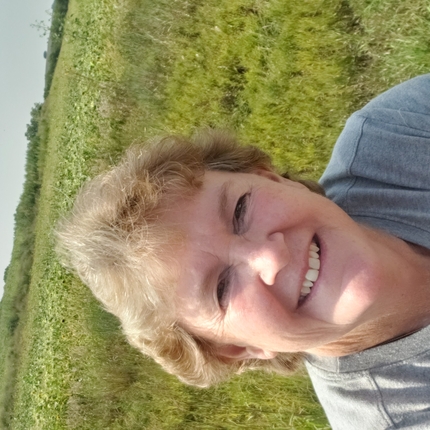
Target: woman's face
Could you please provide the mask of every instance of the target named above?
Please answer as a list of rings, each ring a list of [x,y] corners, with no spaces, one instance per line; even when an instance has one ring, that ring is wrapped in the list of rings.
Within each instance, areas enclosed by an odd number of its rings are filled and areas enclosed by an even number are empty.
[[[166,215],[165,222],[180,229],[185,235],[184,245],[175,257],[179,264],[180,270],[175,299],[179,323],[191,332],[221,345],[220,350],[226,356],[244,358],[248,357],[271,358],[275,352],[305,351],[334,341],[377,314],[375,298],[380,295],[382,275],[377,254],[373,249],[364,229],[357,224],[342,210],[326,198],[311,192],[302,185],[266,171],[249,174],[210,171],[205,173],[201,190],[191,199],[178,201]]]

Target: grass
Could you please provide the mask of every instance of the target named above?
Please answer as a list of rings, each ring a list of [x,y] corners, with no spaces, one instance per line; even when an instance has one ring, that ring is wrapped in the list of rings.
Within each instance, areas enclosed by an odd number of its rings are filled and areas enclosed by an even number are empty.
[[[68,0],[55,0],[52,7],[51,24],[50,22],[49,34],[47,58],[47,64],[45,76],[45,85],[44,98],[48,96],[57,62],[60,52],[63,38],[64,20],[67,13],[68,4]],[[40,23],[39,26],[43,27],[46,24]]]
[[[27,128],[26,136],[28,140],[28,146],[26,155],[25,178],[25,185],[15,215],[15,237],[11,263],[5,271],[4,280],[7,287],[1,302],[0,319],[0,336],[2,340],[2,347],[0,351],[0,403],[1,417],[9,415],[10,398],[13,391],[13,387],[16,376],[16,369],[15,362],[18,356],[20,333],[20,319],[25,312],[27,294],[31,278],[31,270],[33,262],[34,234],[34,225],[37,214],[37,205],[41,181],[42,161],[40,155],[43,149],[41,134],[42,125],[41,116],[42,104],[36,104],[31,110],[31,121]]]
[[[30,287],[14,331],[17,337],[8,359],[0,358],[1,370],[10,390],[3,394],[0,413],[4,428],[19,429],[262,429],[323,429],[329,427],[305,375],[285,378],[253,372],[207,391],[184,386],[126,345],[114,319],[102,311],[85,287],[60,267],[53,251],[52,227],[60,216],[68,211],[82,182],[113,163],[130,143],[168,132],[191,134],[205,125],[231,128],[245,141],[254,142],[273,154],[278,165],[315,179],[321,174],[346,117],[371,97],[397,82],[429,70],[430,48],[428,43],[429,13],[425,0],[406,2],[395,0],[293,0],[289,1],[237,0],[157,0],[70,0],[60,55],[43,111],[43,167],[37,218],[33,227],[35,236],[32,268],[24,270],[30,278]],[[6,337],[5,300],[0,305],[1,335]],[[13,281],[7,281],[5,295],[13,293]],[[16,376],[10,371],[12,360],[16,365]]]

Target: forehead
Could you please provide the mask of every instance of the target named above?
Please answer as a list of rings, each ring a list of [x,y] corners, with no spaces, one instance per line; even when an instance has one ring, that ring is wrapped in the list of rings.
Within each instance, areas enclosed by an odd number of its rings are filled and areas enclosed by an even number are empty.
[[[167,222],[172,225],[177,218],[177,213],[178,209],[189,212],[193,209],[195,209],[200,205],[207,205],[211,202],[210,207],[225,203],[228,192],[234,186],[243,182],[247,178],[255,176],[249,173],[242,173],[219,171],[205,170],[203,175],[199,178],[200,182],[194,191],[189,189],[177,192],[173,188],[172,192],[168,192],[164,203],[165,209],[162,221]]]
[[[210,287],[215,281],[219,274],[216,270],[218,261],[215,255],[218,248],[224,247],[225,235],[228,223],[227,206],[228,194],[238,181],[239,183],[243,174],[217,171],[206,171],[201,186],[193,196],[174,199],[163,217],[163,223],[169,229],[173,228],[181,239],[178,247],[174,247],[171,251],[176,262],[176,271],[177,275],[176,286],[176,308],[184,310],[188,314],[193,314],[197,317],[207,318],[200,304],[208,294],[214,294]]]
[[[232,222],[232,212],[235,202],[241,191],[246,187],[258,188],[255,182],[259,180],[259,176],[251,173],[242,173],[218,171],[206,171],[201,179],[201,186],[191,195],[187,195],[177,196],[170,199],[167,205],[167,209],[162,216],[162,223],[170,228],[174,228],[182,237],[182,243],[189,242],[197,242],[196,234],[202,236],[207,236],[221,230],[230,229]]]
[[[201,186],[191,194],[176,195],[166,199],[166,208],[163,212],[160,218],[160,223],[169,230],[171,229],[177,233],[174,235],[180,238],[179,245],[183,248],[191,242],[195,243],[197,239],[195,234],[202,234],[206,231],[208,233],[216,228],[217,222],[221,219],[227,204],[227,194],[239,174],[230,174],[223,172],[218,172],[206,171],[202,179]]]

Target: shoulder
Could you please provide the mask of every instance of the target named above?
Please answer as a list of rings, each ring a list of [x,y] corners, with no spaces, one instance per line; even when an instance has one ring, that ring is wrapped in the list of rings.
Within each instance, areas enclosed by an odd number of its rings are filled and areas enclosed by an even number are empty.
[[[343,357],[328,357],[306,356],[305,363],[318,397],[325,411],[333,429],[387,429],[396,428],[427,429],[430,421],[430,411],[429,407],[430,389],[428,369],[430,365],[430,325],[407,337],[354,354]]]
[[[427,115],[430,113],[430,74],[426,74],[414,78],[399,84],[384,92],[368,103],[362,110],[363,111],[374,109],[384,109],[397,110],[417,113],[421,113]]]
[[[380,95],[350,117],[336,144],[330,161],[320,181],[326,192],[327,196],[341,207],[356,220],[385,230],[404,239],[426,247],[430,245],[430,75],[418,77],[399,85]]]
[[[417,77],[394,87],[377,97],[349,118],[334,148],[332,156],[326,170],[321,179],[322,186],[329,189],[334,183],[340,179],[360,177],[376,180],[382,183],[391,183],[401,186],[422,186],[421,176],[418,184],[405,168],[408,164],[414,166],[413,170],[428,173],[428,167],[430,163],[430,74]],[[402,176],[406,183],[401,182]]]

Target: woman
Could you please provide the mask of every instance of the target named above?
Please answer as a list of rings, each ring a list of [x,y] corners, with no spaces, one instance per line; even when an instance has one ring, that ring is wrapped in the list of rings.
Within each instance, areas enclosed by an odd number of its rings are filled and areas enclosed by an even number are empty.
[[[264,368],[286,373],[294,369],[303,358],[333,429],[429,428],[430,419],[430,195],[430,76],[421,76],[385,92],[351,117],[336,145],[333,156],[321,181],[329,198],[319,195],[317,185],[277,175],[267,155],[255,148],[242,146],[215,131],[191,142],[177,138],[167,138],[148,146],[131,148],[121,164],[87,184],[78,197],[71,216],[58,229],[61,250],[71,266],[109,311],[117,315],[130,342],[188,384],[206,386],[248,369]]]

